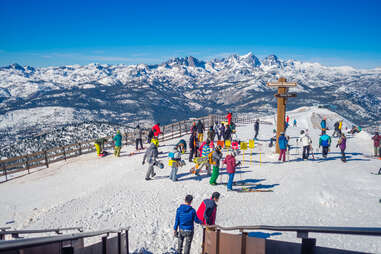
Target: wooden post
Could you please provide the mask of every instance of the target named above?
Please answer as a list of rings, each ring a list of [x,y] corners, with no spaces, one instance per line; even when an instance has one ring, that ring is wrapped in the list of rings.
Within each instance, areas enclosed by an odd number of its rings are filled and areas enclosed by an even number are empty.
[[[66,159],[66,153],[64,145],[61,149],[63,150],[64,159],[66,162],[67,157]]]
[[[118,241],[118,254],[122,254],[122,248],[121,250],[122,245],[121,238],[121,232],[119,232],[117,233]]]
[[[248,234],[247,232],[242,232],[241,237],[241,254],[246,254],[246,241]]]
[[[278,97],[277,100],[277,130],[276,149],[276,153],[279,153],[280,151],[279,147],[278,140],[279,137],[281,132],[284,132],[285,128],[285,123],[286,103],[286,98],[282,97]],[[278,94],[285,94],[287,90],[287,88],[283,87],[278,87]]]
[[[82,150],[81,143],[78,143],[79,147],[79,155],[82,155]]]
[[[219,254],[219,247],[220,243],[219,245],[220,241],[220,229],[217,229],[216,232],[216,254]]]
[[[49,168],[49,164],[47,155],[47,151],[44,151],[45,163],[47,168]]]

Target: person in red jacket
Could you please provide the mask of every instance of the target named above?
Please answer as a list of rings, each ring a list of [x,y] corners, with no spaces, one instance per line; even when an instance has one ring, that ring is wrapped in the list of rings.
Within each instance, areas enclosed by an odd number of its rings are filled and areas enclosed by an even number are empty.
[[[228,125],[230,125],[231,124],[232,114],[230,111],[226,117],[225,117],[228,121]]]
[[[220,196],[220,192],[214,192],[212,195],[211,199],[205,199],[200,205],[197,211],[197,216],[203,223],[203,225],[215,225],[216,216],[217,208],[217,204],[219,200]]]
[[[158,123],[152,127],[152,131],[153,131],[155,137],[158,137],[161,132],[160,127],[160,123]]]
[[[228,182],[227,185],[227,190],[230,191],[232,190],[233,182],[236,169],[236,168],[240,163],[241,162],[236,163],[236,159],[235,158],[234,153],[229,153],[225,158],[223,162],[223,164],[226,164],[227,166],[227,172],[229,176]]]

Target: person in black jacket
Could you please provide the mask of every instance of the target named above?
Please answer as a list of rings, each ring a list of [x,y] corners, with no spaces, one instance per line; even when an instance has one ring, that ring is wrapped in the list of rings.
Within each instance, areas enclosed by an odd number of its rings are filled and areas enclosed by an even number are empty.
[[[197,124],[197,126],[198,138],[199,142],[203,142],[203,133],[205,129],[203,124],[200,119]]]
[[[258,139],[257,138],[259,131],[259,119],[257,119],[254,125],[255,134],[254,139]]]
[[[189,143],[190,151],[189,158],[189,162],[192,162],[193,158],[194,157],[192,156],[197,157],[198,142],[197,139],[196,132],[192,132],[192,133],[190,137]]]

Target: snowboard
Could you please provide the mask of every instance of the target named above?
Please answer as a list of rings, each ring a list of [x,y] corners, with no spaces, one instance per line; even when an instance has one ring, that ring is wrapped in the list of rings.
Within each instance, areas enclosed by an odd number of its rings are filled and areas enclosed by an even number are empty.
[[[233,189],[233,191],[238,192],[273,192],[273,190],[271,189],[254,189],[242,187],[243,188]]]

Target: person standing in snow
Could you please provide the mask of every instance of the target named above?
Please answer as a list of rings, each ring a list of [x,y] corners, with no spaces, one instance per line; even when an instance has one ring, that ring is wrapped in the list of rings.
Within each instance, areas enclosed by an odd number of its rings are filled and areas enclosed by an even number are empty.
[[[186,195],[185,200],[185,204],[182,204],[177,208],[174,229],[174,236],[178,238],[178,246],[177,253],[181,254],[182,252],[184,239],[186,240],[185,245],[184,254],[190,254],[191,244],[193,239],[194,231],[194,222],[199,223],[197,224],[202,224],[202,222],[197,216],[195,209],[191,205],[194,197],[190,195]]]
[[[205,143],[200,147],[202,151],[201,156],[202,157],[206,157],[207,159],[210,152],[210,140],[207,139]],[[204,166],[205,166],[207,171],[207,175],[210,176],[210,174],[211,176],[209,160],[201,165],[197,171],[197,174],[199,174],[199,173]]]
[[[375,132],[375,135],[372,137],[374,149],[374,156],[377,157],[377,156],[381,157],[381,149],[380,145],[381,141],[381,137],[378,132]]]
[[[334,134],[333,132],[332,137],[340,137],[339,125],[340,125],[339,121],[337,121],[336,123],[335,121],[334,128]]]
[[[139,124],[138,124],[134,132],[136,143],[136,151],[140,150],[138,148],[140,143],[141,150],[142,148],[143,150],[142,140],[142,136],[143,130],[141,129]]]
[[[340,136],[342,132],[343,123],[343,120],[341,120],[340,119],[338,128],[339,134]]]
[[[214,192],[211,198],[210,199],[206,199],[202,202],[197,210],[197,216],[199,220],[201,220],[203,225],[207,225],[212,226],[210,225],[215,225],[217,209],[217,204],[219,200],[220,196],[220,192]]]
[[[200,143],[203,142],[203,134],[205,129],[203,124],[200,119],[197,124],[197,127],[198,139]]]
[[[209,155],[210,159],[209,163],[211,164],[209,165],[213,165],[213,169],[211,178],[209,183],[212,185],[217,185],[217,182],[216,182],[219,175],[219,172],[220,162],[223,156],[221,151],[222,147],[221,146],[217,146],[214,152],[213,152]]]
[[[120,153],[122,144],[122,135],[121,135],[119,130],[118,130],[116,135],[114,136],[113,140],[115,143],[114,154],[116,157],[120,157]]]
[[[225,130],[224,135],[224,140],[226,143],[226,140],[231,140],[231,132],[232,134],[231,130],[230,125],[228,125]]]
[[[189,162],[192,162],[193,158],[194,157],[192,156],[197,157],[198,142],[197,137],[196,131],[193,131],[190,137],[189,143],[190,151],[189,158]]]
[[[224,139],[225,133],[225,127],[223,123],[222,123],[219,125],[218,138],[220,140]]]
[[[153,142],[152,142],[146,151],[144,156],[143,159],[142,165],[144,165],[146,160],[147,160],[148,164],[149,164],[145,179],[146,180],[150,180],[151,178],[149,177],[153,177],[157,174],[154,171],[154,166],[156,162],[158,156],[158,152],[157,145]]]
[[[303,131],[305,130],[301,130],[301,134],[300,141],[302,145],[303,149],[302,159],[305,160],[307,160],[309,156],[311,146],[312,142],[312,141],[308,134]]]
[[[229,111],[226,117],[225,117],[228,121],[228,125],[232,124],[231,123],[232,117],[232,113],[230,112]]]
[[[278,143],[280,151],[280,152],[279,156],[278,161],[282,161],[281,160],[283,156],[283,162],[285,162],[286,152],[288,144],[287,139],[285,136],[284,132],[281,132],[279,137],[278,139]]]
[[[328,118],[324,117],[320,124],[321,126],[322,134],[320,135],[323,135],[323,131],[325,133],[327,129],[327,125],[326,120]]]
[[[293,122],[293,127],[297,127],[297,120],[295,118]]]
[[[192,126],[191,127],[191,133],[196,132],[197,132],[197,127],[196,122],[193,122]]]
[[[336,147],[339,147],[341,151],[342,158],[340,159],[344,162],[346,162],[345,152],[346,146],[346,137],[344,133],[341,133],[341,136],[338,141]]]
[[[154,137],[158,137],[161,133],[160,127],[160,123],[158,123],[152,127],[152,129]]]
[[[324,158],[328,158],[327,157],[329,151],[329,148],[331,144],[331,137],[327,135],[325,131],[324,131],[322,136],[320,137],[319,142],[319,147],[322,147],[322,154]]]
[[[223,164],[225,164],[227,165],[226,169],[229,176],[228,182],[227,185],[227,189],[228,191],[232,191],[232,188],[235,174],[237,165],[236,160],[234,154],[229,152],[227,156],[225,158],[223,162]]]
[[[170,159],[171,170],[169,178],[173,181],[177,181],[177,173],[180,161],[181,161],[181,153],[176,145],[175,147],[174,145],[173,152],[173,157],[171,158]]]
[[[215,121],[213,128],[215,135],[216,136],[218,137],[218,140],[220,140],[219,135],[219,126],[218,121]]]
[[[254,129],[255,133],[254,140],[256,140],[259,132],[259,126],[260,122],[259,124],[259,119],[257,119],[254,125]]]
[[[289,116],[287,114],[286,120],[287,126],[289,122]]]
[[[215,134],[213,126],[210,126],[210,127],[207,133],[207,137],[212,143],[214,140]]]

